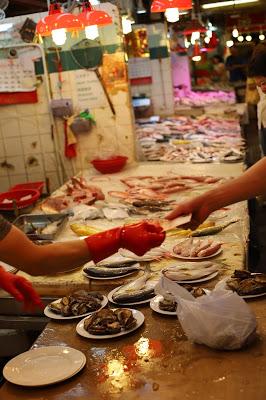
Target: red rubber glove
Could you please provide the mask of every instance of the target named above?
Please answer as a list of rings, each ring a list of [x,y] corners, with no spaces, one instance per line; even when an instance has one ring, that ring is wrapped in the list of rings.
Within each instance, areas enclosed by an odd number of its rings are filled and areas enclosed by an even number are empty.
[[[45,308],[38,294],[34,289],[29,281],[22,277],[14,275],[5,271],[1,266],[0,268],[0,288],[1,288],[13,296],[16,300],[24,303],[24,308],[30,310],[34,309],[36,307],[41,308]]]
[[[160,246],[165,238],[165,233],[160,225],[152,224],[144,221],[144,222],[139,223],[116,228],[96,234],[86,238],[85,241],[91,254],[92,260],[96,263],[110,256],[115,253],[121,248],[128,249],[139,256],[143,255],[152,248]]]

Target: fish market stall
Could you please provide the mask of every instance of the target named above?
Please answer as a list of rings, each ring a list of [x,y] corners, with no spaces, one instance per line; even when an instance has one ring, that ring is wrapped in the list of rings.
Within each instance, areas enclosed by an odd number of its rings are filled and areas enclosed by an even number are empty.
[[[44,398],[48,400],[69,399],[117,399],[125,396],[129,399],[165,399],[170,400],[179,398],[198,399],[229,399],[263,399],[265,388],[266,314],[264,298],[252,298],[249,302],[257,317],[259,337],[251,346],[238,352],[218,351],[188,341],[173,311],[169,311],[169,304],[161,303],[151,290],[163,274],[174,281],[192,281],[188,287],[194,297],[207,295],[220,280],[231,286],[239,283],[239,276],[233,271],[245,269],[245,264],[249,229],[246,202],[215,212],[198,231],[190,232],[183,229],[167,228],[167,239],[161,248],[155,249],[139,259],[123,251],[113,259],[105,260],[98,267],[90,264],[67,274],[61,274],[51,277],[32,277],[21,272],[17,273],[30,279],[36,289],[43,295],[62,299],[51,304],[44,312],[51,320],[33,346],[40,352],[45,350],[44,346],[68,346],[81,351],[86,357],[86,361],[81,361],[80,372],[69,380],[51,386],[30,388],[5,383],[0,390],[0,398],[7,400]],[[70,204],[74,213],[55,240],[72,240],[102,230],[143,219],[161,220],[175,202],[202,192],[230,177],[240,175],[244,167],[242,163],[232,164],[191,165],[184,164],[149,162],[127,167],[123,172],[111,175],[100,175],[87,171],[56,191],[50,200],[43,203],[43,210],[66,212]],[[109,302],[113,310],[122,305],[126,310],[109,311],[104,308],[97,313],[82,320],[84,308],[79,313],[66,316],[64,307],[79,302],[78,296],[82,297],[82,304],[98,310]],[[97,317],[113,319],[112,331],[99,336]],[[45,378],[53,382],[59,382],[58,371],[47,363],[44,356],[43,367]],[[104,276],[106,267],[114,269],[120,264],[119,269],[128,268],[128,272],[122,271],[127,276]],[[89,209],[86,218],[80,201],[89,199],[92,192],[96,201]],[[33,386],[38,386],[39,373],[31,370]],[[84,295],[72,293],[81,289],[89,291],[91,295],[85,302]],[[141,297],[136,297],[137,281],[141,290]],[[241,280],[254,279],[247,273]],[[235,288],[243,295],[245,287]],[[62,367],[62,374],[67,369],[68,361]],[[70,306],[73,313],[78,310],[78,306]],[[263,284],[255,281],[256,289]],[[123,285],[128,285],[129,290],[125,290]],[[121,265],[122,258],[127,267]],[[96,216],[100,210],[100,219]]]
[[[239,118],[235,113],[234,109],[230,108],[230,113],[226,114],[222,111],[226,109],[220,108],[211,110],[197,117],[185,116],[179,116],[171,117],[154,122],[153,120],[147,121],[141,120],[137,122],[136,133],[139,145],[139,155],[142,160],[153,161],[162,161],[182,163],[225,163],[242,162],[245,154],[245,143],[241,135],[241,128]]]

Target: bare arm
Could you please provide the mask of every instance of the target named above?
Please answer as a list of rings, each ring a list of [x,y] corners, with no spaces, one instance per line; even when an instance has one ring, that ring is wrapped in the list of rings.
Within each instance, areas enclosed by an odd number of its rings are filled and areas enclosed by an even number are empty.
[[[0,253],[2,261],[10,264],[31,275],[47,275],[59,272],[66,272],[82,265],[90,260],[91,258],[88,248],[84,240],[77,240],[68,242],[39,246],[30,241],[22,232],[12,225],[12,228],[6,237],[0,241]]]
[[[247,200],[256,196],[261,195],[266,193],[266,157],[264,157],[240,176],[239,178],[234,179],[229,182],[219,186],[218,187],[190,200],[181,203],[166,217],[169,219],[173,219],[181,215],[192,213],[191,223],[187,226],[194,228],[204,221],[209,215],[216,210],[226,206],[240,201]]]

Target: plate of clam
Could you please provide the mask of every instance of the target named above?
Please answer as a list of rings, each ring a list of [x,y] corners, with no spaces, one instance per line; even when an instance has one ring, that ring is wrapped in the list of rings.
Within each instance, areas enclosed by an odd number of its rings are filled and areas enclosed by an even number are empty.
[[[165,297],[161,295],[156,295],[150,302],[150,306],[152,310],[156,312],[164,315],[177,316],[176,311],[177,307],[177,303],[174,297],[170,294]],[[204,295],[206,295],[211,291],[198,287],[194,287],[190,285],[183,285],[183,287],[189,291],[195,298],[200,297]]]
[[[248,271],[244,270],[235,270],[234,274],[223,282],[221,284],[227,289],[231,290],[235,292],[240,296],[245,299],[249,299],[254,298],[261,297],[266,295],[266,273],[252,273]]]
[[[134,309],[124,308],[119,308],[117,309],[103,309],[95,313],[90,316],[83,319],[77,324],[76,328],[76,332],[81,336],[91,339],[107,339],[120,337],[130,333],[134,331],[140,327],[143,323],[145,318],[143,314],[139,311]]]
[[[98,292],[91,292],[84,290],[78,290],[71,293],[71,294],[58,299],[47,305],[44,310],[44,314],[48,317],[52,319],[61,320],[67,320],[79,318],[89,315],[95,312],[100,310],[108,304],[108,300],[107,297]]]

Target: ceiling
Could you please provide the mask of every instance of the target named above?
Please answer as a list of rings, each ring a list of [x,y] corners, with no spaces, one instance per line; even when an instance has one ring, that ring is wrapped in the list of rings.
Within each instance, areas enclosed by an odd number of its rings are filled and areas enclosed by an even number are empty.
[[[5,11],[7,17],[22,15],[40,12],[47,11],[47,0],[9,0],[9,4]],[[266,20],[265,0],[259,0],[259,2],[257,3],[246,4],[239,6],[224,8],[218,8],[204,11],[205,14],[214,14],[221,13],[226,14],[234,12],[240,10],[247,10],[247,12],[252,9],[252,12],[263,11],[265,14],[265,18]],[[123,2],[131,3],[133,6],[137,4],[137,0],[110,0],[111,3],[123,5]],[[194,3],[199,6],[206,3],[216,3],[222,0],[193,0]],[[148,10],[151,0],[143,0],[144,5]],[[0,0],[0,4],[6,2],[6,0]],[[69,0],[64,0],[60,3],[66,2]],[[103,1],[100,2],[104,2],[107,0]]]

